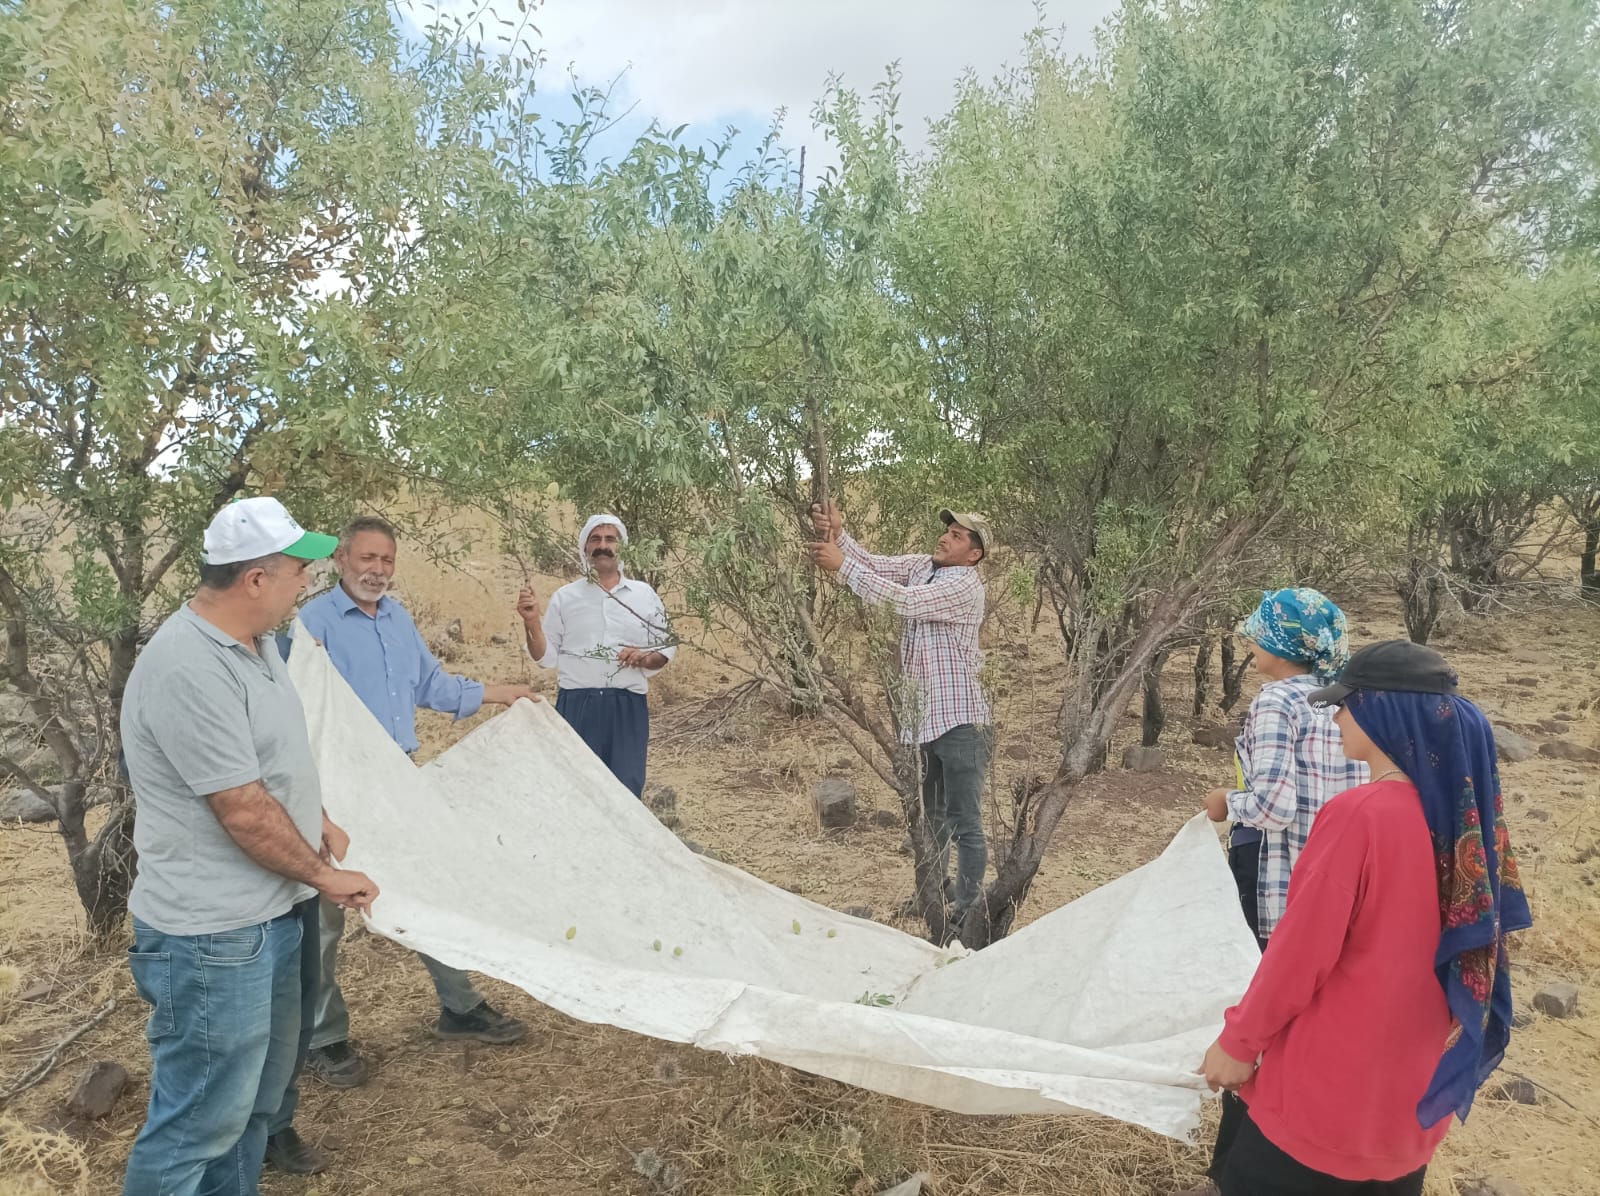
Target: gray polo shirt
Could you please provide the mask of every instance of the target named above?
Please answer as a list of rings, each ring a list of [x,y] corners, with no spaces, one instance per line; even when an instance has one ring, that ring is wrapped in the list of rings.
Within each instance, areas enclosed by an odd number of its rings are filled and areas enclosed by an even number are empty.
[[[216,933],[271,920],[314,890],[260,867],[235,844],[212,811],[207,796],[257,780],[282,804],[310,846],[321,844],[321,790],[300,700],[271,636],[259,638],[256,653],[184,605],[159,628],[138,657],[127,686],[121,717],[123,746],[137,806],[133,838],[140,862],[128,905],[135,916],[163,933],[186,935]]]

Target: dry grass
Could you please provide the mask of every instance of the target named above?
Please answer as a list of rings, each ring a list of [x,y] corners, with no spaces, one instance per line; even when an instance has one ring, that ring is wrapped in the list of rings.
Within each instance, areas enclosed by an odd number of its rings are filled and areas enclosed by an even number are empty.
[[[334,1169],[311,1181],[270,1175],[263,1188],[276,1196],[369,1193],[588,1196],[599,1193],[778,1196],[875,1193],[917,1170],[930,1171],[936,1196],[1015,1193],[1096,1196],[1165,1193],[1199,1181],[1209,1129],[1190,1147],[1095,1117],[958,1117],[751,1059],[734,1060],[564,1018],[499,982],[484,982],[491,999],[530,1021],[530,1038],[512,1048],[441,1046],[428,1033],[436,1002],[422,967],[401,948],[354,927],[340,963],[357,1041],[380,1065],[367,1087],[342,1094],[312,1085],[297,1124],[334,1155]],[[749,871],[828,905],[867,904],[887,923],[910,886],[910,862],[897,852],[902,830],[868,823],[868,811],[896,809],[895,800],[824,726],[792,721],[767,698],[733,691],[741,677],[686,649],[655,686],[652,779],[675,786],[683,832]],[[1504,768],[1509,817],[1539,921],[1515,948],[1519,1008],[1546,979],[1579,984],[1582,1016],[1562,1022],[1539,1015],[1514,1035],[1506,1066],[1547,1090],[1534,1107],[1483,1096],[1467,1125],[1455,1127],[1430,1172],[1428,1196],[1451,1196],[1460,1180],[1487,1173],[1513,1175],[1532,1193],[1600,1196],[1594,1161],[1600,1114],[1600,769],[1540,757]],[[0,1191],[112,1191],[141,1118],[149,1072],[142,1012],[117,944],[98,946],[85,938],[56,836],[9,828],[0,834],[0,962],[53,984],[47,1001],[20,1003],[0,1028],[0,1087],[113,994],[118,1012],[76,1045],[53,1078],[18,1098],[8,1112],[32,1133],[65,1135],[89,1170],[48,1171],[7,1156]],[[1167,770],[1097,776],[1069,808],[1025,912],[1037,916],[1148,859],[1196,809],[1201,792],[1228,775],[1228,755],[1188,743],[1188,662],[1175,657],[1168,668]],[[1600,688],[1600,612],[1564,606],[1459,623],[1441,645],[1463,674],[1467,690],[1503,722],[1537,740],[1559,737],[1600,745],[1593,699]],[[450,666],[490,680],[525,678],[550,695],[555,681],[525,661],[510,604],[523,575],[517,563],[478,553],[450,572],[403,566],[404,595],[428,633],[459,617],[466,637]],[[1016,611],[985,631],[1002,685],[993,813],[1018,777],[1048,769],[1058,655],[1045,627],[1033,638]],[[132,1089],[103,1126],[71,1124],[61,1109],[72,1080],[90,1058],[116,1058],[130,1069]],[[839,838],[812,825],[808,784],[823,775],[850,775],[862,793],[863,823]],[[1399,633],[1397,613],[1386,600],[1353,603],[1362,641]],[[420,723],[425,752],[437,752],[472,726],[427,714]],[[1113,763],[1138,732],[1131,714],[1111,750]],[[539,579],[546,595],[562,578]]]

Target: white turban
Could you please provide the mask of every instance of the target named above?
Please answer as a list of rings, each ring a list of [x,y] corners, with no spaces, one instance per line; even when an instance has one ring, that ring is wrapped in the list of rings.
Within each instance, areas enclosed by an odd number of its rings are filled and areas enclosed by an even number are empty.
[[[623,545],[628,542],[628,532],[622,521],[613,514],[604,513],[591,516],[584,524],[578,538],[580,560],[587,561],[586,547],[588,538],[595,528],[605,525],[611,525],[617,528]]]

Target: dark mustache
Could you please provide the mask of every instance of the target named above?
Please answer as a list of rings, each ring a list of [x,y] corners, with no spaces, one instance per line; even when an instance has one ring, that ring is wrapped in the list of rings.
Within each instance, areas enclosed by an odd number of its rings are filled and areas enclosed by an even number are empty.
[[[615,553],[613,550],[601,548],[592,551],[590,555],[593,557],[605,556],[614,557]]]

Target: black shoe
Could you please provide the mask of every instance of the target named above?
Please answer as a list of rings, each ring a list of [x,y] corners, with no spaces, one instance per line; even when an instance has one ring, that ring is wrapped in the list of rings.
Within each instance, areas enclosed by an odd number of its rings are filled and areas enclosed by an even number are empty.
[[[485,1001],[467,1013],[459,1014],[442,1008],[434,1032],[435,1036],[443,1040],[472,1040],[495,1045],[509,1044],[518,1041],[526,1035],[528,1028],[520,1019],[499,1013]]]
[[[267,1138],[264,1164],[286,1174],[303,1175],[316,1175],[328,1170],[329,1162],[326,1156],[302,1140],[294,1128],[290,1127]]]
[[[331,1087],[342,1089],[358,1087],[367,1081],[371,1073],[370,1063],[349,1046],[348,1042],[342,1041],[319,1048],[313,1048],[308,1052],[303,1069]]]

